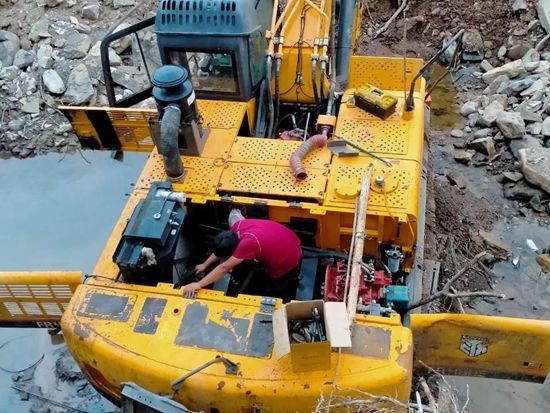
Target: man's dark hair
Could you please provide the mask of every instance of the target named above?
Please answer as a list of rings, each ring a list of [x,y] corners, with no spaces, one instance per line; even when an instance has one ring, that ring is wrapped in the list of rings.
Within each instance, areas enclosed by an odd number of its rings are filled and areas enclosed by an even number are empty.
[[[234,252],[237,247],[239,240],[237,233],[230,231],[223,231],[215,237],[214,242],[212,247],[212,251],[216,257],[221,258],[227,258],[231,256]]]

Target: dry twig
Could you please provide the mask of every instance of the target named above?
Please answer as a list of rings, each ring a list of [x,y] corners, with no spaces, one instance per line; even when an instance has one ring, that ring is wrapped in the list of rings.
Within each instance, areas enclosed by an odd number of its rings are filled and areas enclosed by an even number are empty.
[[[449,290],[453,283],[461,277],[487,253],[484,251],[478,254],[459,271],[451,278],[450,278],[441,290],[429,297],[422,299],[415,303],[409,306],[408,311],[415,309],[449,294]]]
[[[428,400],[429,405],[432,412],[437,412],[437,406],[435,400],[431,391],[424,377],[421,377],[419,381],[420,384]]]
[[[377,38],[377,37],[388,29],[391,24],[403,11],[407,5],[407,0],[404,0],[401,5],[396,11],[384,25],[383,27],[376,31],[376,32],[373,37],[373,38]]]

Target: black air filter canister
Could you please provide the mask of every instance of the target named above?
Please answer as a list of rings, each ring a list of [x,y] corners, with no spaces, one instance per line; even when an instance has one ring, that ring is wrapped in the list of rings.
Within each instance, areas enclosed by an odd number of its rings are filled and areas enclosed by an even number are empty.
[[[164,65],[156,70],[153,74],[151,81],[153,85],[153,96],[159,108],[159,114],[162,114],[162,109],[171,104],[177,104],[182,113],[181,119],[183,123],[190,123],[194,121],[199,125],[199,115],[196,104],[195,92],[187,71],[184,67],[176,65]]]
[[[197,107],[195,94],[193,86],[186,68],[178,65],[165,65],[156,70],[153,74],[151,81],[153,85],[153,96],[157,103],[161,124],[164,124],[171,129],[176,129],[177,147],[181,155],[194,156],[200,156],[205,144],[207,134],[204,134],[200,121],[200,116]],[[173,122],[163,122],[163,118],[168,110],[168,107],[178,108],[181,113],[178,125],[172,125]]]

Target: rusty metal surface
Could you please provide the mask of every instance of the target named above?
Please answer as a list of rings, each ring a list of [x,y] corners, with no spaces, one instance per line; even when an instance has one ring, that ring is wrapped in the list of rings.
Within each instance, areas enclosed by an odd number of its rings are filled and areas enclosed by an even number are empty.
[[[373,327],[366,325],[354,325],[352,333],[352,348],[341,349],[343,353],[356,355],[364,357],[383,359],[387,359],[390,357],[391,335],[391,330],[377,327]]]
[[[271,318],[267,315],[255,314],[253,320],[234,317],[226,309],[220,314],[210,314],[209,307],[200,303],[194,303],[186,308],[175,343],[179,345],[196,347],[204,349],[209,349],[227,353],[257,357],[266,357],[270,355],[273,347],[273,337],[272,324],[260,322]],[[250,324],[252,320],[252,326],[249,335]]]
[[[156,333],[160,321],[167,303],[167,299],[162,299],[147,297],[145,301],[133,330],[134,332],[152,335]]]

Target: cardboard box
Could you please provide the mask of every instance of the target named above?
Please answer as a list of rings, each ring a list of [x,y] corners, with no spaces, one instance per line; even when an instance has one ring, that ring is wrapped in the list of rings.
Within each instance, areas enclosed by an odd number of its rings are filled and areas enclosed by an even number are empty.
[[[301,372],[331,369],[331,347],[351,347],[351,337],[345,304],[340,302],[324,302],[320,300],[312,301],[292,302],[275,311],[273,315],[273,328],[275,349],[277,361],[290,353],[293,372]],[[288,322],[297,319],[311,319],[313,308],[317,308],[323,319],[327,341],[323,342],[303,343],[291,343],[289,337]]]

